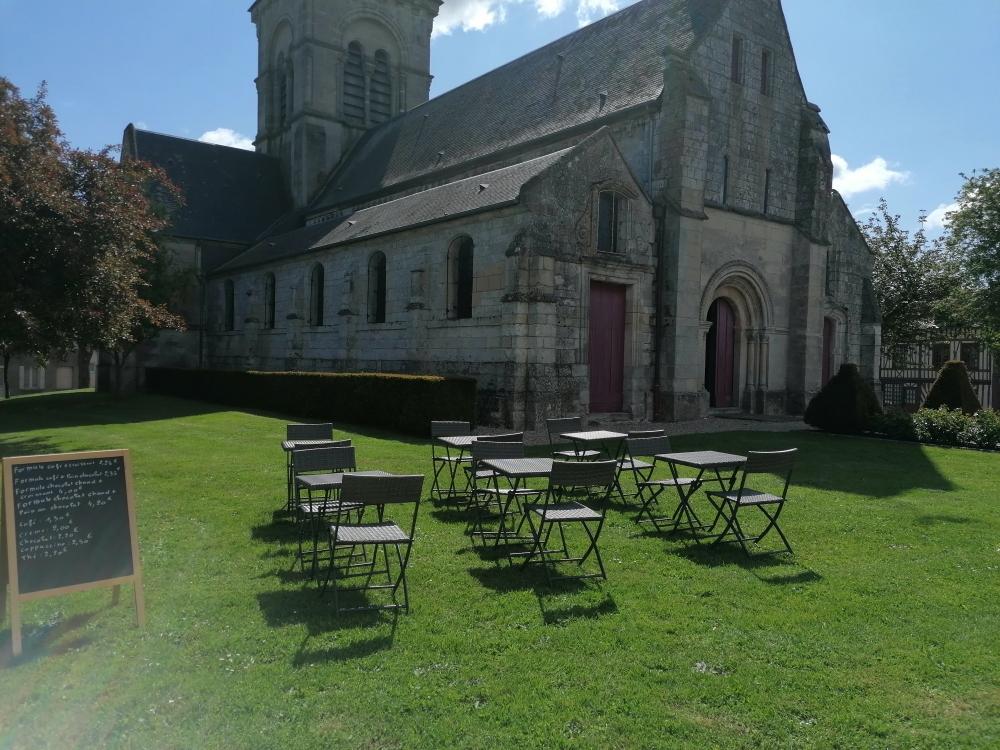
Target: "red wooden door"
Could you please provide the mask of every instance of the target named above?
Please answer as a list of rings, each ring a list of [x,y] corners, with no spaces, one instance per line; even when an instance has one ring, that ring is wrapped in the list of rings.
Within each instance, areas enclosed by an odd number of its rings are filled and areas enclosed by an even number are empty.
[[[624,286],[593,281],[590,288],[589,355],[590,389],[590,412],[600,413],[621,411],[623,407],[626,290]]]
[[[706,388],[710,395],[710,407],[729,408],[734,404],[735,366],[735,314],[729,302],[721,298],[714,301],[709,311],[708,319],[712,324],[706,344]]]
[[[831,378],[832,374],[833,355],[834,333],[834,321],[829,318],[824,318],[822,373],[822,380],[821,385],[826,385]]]

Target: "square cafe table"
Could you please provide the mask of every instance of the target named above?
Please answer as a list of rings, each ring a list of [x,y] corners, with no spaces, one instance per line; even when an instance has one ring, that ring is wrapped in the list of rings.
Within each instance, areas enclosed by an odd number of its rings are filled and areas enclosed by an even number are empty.
[[[510,514],[510,507],[520,492],[524,493],[526,480],[534,478],[546,478],[551,474],[553,462],[552,458],[517,458],[513,459],[483,459],[482,464],[508,480],[511,488],[505,493],[505,499],[500,500],[499,526],[496,532],[487,532],[481,529],[481,524],[474,525],[472,532],[472,536],[479,535],[485,542],[486,536],[493,536],[496,547],[502,542],[511,543],[534,542],[532,538],[518,535],[517,529],[509,530],[507,524],[507,519]]]
[[[623,433],[605,430],[590,430],[586,431],[564,433],[560,434],[561,438],[571,441],[578,453],[585,449],[587,445],[597,445],[608,458],[615,460],[622,458],[627,435]],[[609,444],[616,444],[613,451],[608,449]]]
[[[676,486],[680,499],[678,506],[669,517],[650,518],[658,530],[662,521],[669,521],[669,530],[710,531],[715,528],[720,516],[718,512],[710,525],[703,524],[692,509],[690,501],[694,493],[706,482],[717,482],[724,491],[732,489],[738,470],[747,460],[745,456],[709,450],[663,454],[659,454],[654,457],[654,464],[660,460],[668,462],[674,481],[679,480],[678,467],[687,467],[697,469],[698,473],[690,484]],[[723,472],[729,472],[727,476],[723,476]]]

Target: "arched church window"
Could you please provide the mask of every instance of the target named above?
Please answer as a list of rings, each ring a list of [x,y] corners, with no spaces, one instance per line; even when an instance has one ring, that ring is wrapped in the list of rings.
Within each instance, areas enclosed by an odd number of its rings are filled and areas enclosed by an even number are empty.
[[[454,319],[472,318],[473,270],[474,243],[472,239],[466,235],[454,240],[449,247],[448,252],[448,317]]]
[[[309,324],[315,326],[319,326],[323,325],[324,320],[324,269],[322,265],[318,263],[313,268],[311,273],[310,282],[309,317]]]
[[[598,193],[598,217],[597,248],[598,252],[620,253],[624,252],[628,235],[629,203],[628,197],[615,191],[605,190]]]
[[[273,329],[275,325],[275,277],[273,273],[268,273],[265,278],[264,299],[264,329]]]
[[[286,93],[285,100],[285,110],[284,117],[286,121],[291,118],[294,107],[294,70],[290,58],[286,65],[285,76]]]
[[[227,279],[224,284],[224,312],[223,327],[225,331],[231,331],[235,329],[235,296],[234,283],[231,279]]]
[[[386,315],[386,256],[380,252],[376,252],[370,257],[368,269],[368,322],[373,323],[384,323]]]
[[[372,75],[370,87],[370,117],[372,124],[377,124],[388,120],[391,116],[391,83],[389,59],[388,53],[381,49],[374,54],[374,69]]]
[[[364,68],[364,54],[361,45],[356,41],[352,41],[348,46],[347,54],[344,65],[344,83],[343,87],[344,107],[344,112],[347,117],[365,121],[365,91]]]

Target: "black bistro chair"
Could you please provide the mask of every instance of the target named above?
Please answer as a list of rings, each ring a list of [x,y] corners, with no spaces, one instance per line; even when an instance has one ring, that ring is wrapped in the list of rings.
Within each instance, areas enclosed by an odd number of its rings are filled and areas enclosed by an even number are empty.
[[[551,581],[550,567],[563,563],[576,563],[580,568],[593,552],[599,572],[584,572],[574,575],[558,575],[560,579],[608,578],[598,547],[598,540],[605,521],[607,501],[614,487],[617,461],[564,461],[554,460],[547,488],[540,503],[525,505],[524,510],[533,541],[530,551],[526,553],[524,564],[542,563],[547,581]],[[583,553],[575,556],[570,553],[565,532],[565,525],[579,525],[589,540]],[[553,530],[558,530],[559,546],[549,546]]]
[[[340,499],[342,503],[377,509],[377,521],[368,523],[352,522],[340,513],[330,527],[330,562],[325,579],[321,586],[321,595],[332,582],[334,612],[374,610],[409,610],[409,596],[406,578],[406,572],[413,542],[424,477],[419,475],[372,476],[344,474]],[[345,591],[380,591],[389,593],[389,602],[347,607],[341,607],[340,596]],[[396,522],[385,517],[387,505],[400,513],[407,504],[413,505],[408,521]],[[371,554],[357,555],[354,550],[372,548]],[[359,580],[358,585],[342,585],[345,581]],[[335,554],[339,549],[347,552],[339,557]],[[402,602],[397,596],[402,589]]]
[[[720,542],[731,536],[738,542],[747,556],[753,556],[747,544],[757,544],[773,529],[779,536],[784,546],[784,550],[792,554],[792,549],[778,522],[785,503],[798,448],[778,451],[764,452],[748,452],[748,458],[742,469],[738,488],[727,491],[710,491],[707,495],[726,525],[714,542]],[[738,513],[745,508],[756,508],[766,519],[763,529],[758,534],[747,534]],[[749,477],[755,477],[754,482],[761,488],[755,489],[748,486]]]

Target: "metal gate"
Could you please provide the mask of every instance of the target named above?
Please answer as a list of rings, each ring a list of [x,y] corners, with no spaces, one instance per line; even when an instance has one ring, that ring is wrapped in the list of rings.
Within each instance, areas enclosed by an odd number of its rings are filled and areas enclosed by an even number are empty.
[[[951,359],[965,362],[973,389],[984,408],[996,407],[994,401],[997,375],[994,351],[982,341],[976,330],[937,330],[927,339],[882,349],[881,353],[880,376],[884,407],[915,411],[921,407],[943,364]]]

